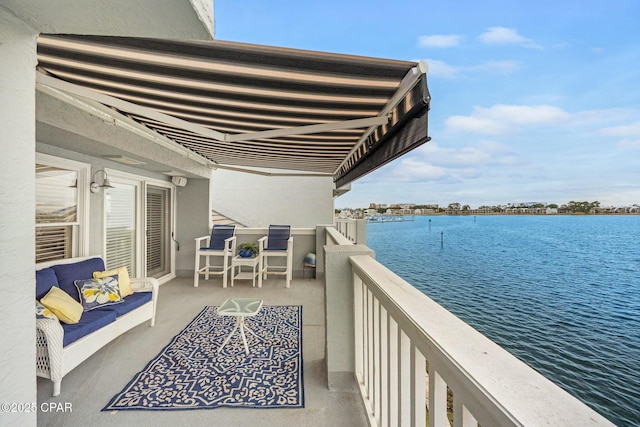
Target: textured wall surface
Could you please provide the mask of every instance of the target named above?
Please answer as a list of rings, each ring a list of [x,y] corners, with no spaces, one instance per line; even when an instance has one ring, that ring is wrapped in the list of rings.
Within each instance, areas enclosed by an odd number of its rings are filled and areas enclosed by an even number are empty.
[[[195,255],[195,238],[205,236],[209,234],[209,227],[208,223],[209,211],[209,181],[204,179],[190,179],[185,187],[178,187],[176,201],[177,209],[176,216],[176,238],[179,242],[180,250],[176,252],[176,276],[188,276],[193,275]]]
[[[2,5],[21,18],[32,27],[43,33],[61,33],[111,35],[184,39],[213,39],[213,1],[209,0],[2,0]]]
[[[34,339],[35,335],[34,297],[35,283],[35,211],[35,172],[35,93],[36,35],[34,31],[0,9],[0,101],[0,116],[4,122],[0,129],[0,216],[0,324],[2,328],[2,356],[0,360],[0,403],[36,403],[35,353]],[[30,426],[36,424],[36,413],[4,412],[0,414],[0,425]]]
[[[319,224],[328,224],[333,222],[333,193],[334,185],[331,177],[294,177],[268,176],[217,169],[212,172],[211,185],[211,195],[212,209],[249,227],[266,227],[271,224],[289,224],[293,227],[314,227]]]

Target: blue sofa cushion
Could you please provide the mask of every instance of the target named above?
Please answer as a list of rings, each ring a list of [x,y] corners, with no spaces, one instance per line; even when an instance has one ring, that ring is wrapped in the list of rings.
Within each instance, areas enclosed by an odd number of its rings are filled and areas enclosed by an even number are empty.
[[[44,268],[36,271],[36,299],[39,300],[46,295],[53,286],[59,286],[57,276],[52,268]]]
[[[105,269],[104,261],[100,257],[96,257],[70,264],[63,264],[55,265],[51,267],[54,270],[58,280],[59,287],[73,297],[76,301],[80,302],[78,291],[74,283],[75,280],[88,279],[93,278],[93,272],[98,271],[104,271]]]
[[[116,312],[104,309],[103,309],[84,312],[79,322],[75,324],[69,324],[61,323],[64,330],[63,348],[64,347],[89,334],[115,321],[116,319]]]
[[[115,312],[118,317],[119,317],[139,307],[152,300],[152,292],[135,292],[135,293],[124,298],[124,302],[102,308],[95,309],[96,312],[107,311],[107,310]]]

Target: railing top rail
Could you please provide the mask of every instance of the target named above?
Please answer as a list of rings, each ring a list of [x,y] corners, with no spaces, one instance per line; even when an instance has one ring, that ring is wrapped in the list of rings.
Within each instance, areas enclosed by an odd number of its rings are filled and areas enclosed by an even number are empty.
[[[339,245],[353,245],[353,241],[352,243],[347,237],[343,236],[340,232],[335,229],[335,227],[327,227],[326,230],[327,237],[331,239],[334,244]]]
[[[365,254],[349,257],[353,270],[417,347],[437,369],[441,375],[454,391],[459,390],[473,399],[465,402],[482,425],[571,425],[590,426],[613,425],[612,423],[467,324],[371,257]]]

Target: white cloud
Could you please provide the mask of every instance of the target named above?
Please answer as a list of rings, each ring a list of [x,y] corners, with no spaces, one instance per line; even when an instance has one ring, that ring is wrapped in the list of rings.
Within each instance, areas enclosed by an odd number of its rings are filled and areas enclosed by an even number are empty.
[[[428,65],[428,74],[431,78],[431,76],[440,77],[450,79],[458,78],[460,75],[460,68],[452,66],[442,61],[433,59],[426,59],[425,61]]]
[[[375,180],[381,182],[419,182],[428,183],[459,182],[469,179],[478,177],[487,172],[487,166],[496,165],[508,167],[521,164],[508,147],[502,144],[491,141],[482,141],[475,145],[458,148],[445,148],[440,146],[435,142],[431,142],[422,146],[418,149],[388,166],[377,175]]]
[[[621,138],[618,144],[619,147],[624,148],[640,148],[640,120],[629,124],[616,126],[607,127],[600,130],[599,134],[605,136]]]
[[[487,61],[475,66],[465,68],[470,71],[479,72],[484,72],[492,74],[496,74],[507,75],[519,70],[521,67],[521,62],[512,60],[495,60],[491,61]]]
[[[464,37],[460,35],[432,35],[428,36],[420,36],[418,40],[419,47],[436,48],[445,48],[458,46],[460,42]]]
[[[434,59],[425,59],[424,61],[428,64],[429,70],[428,75],[449,79],[455,79],[460,78],[466,75],[481,73],[485,73],[493,75],[509,75],[521,68],[521,64],[519,61],[507,60],[497,61],[499,60],[486,61],[477,65],[467,66],[457,66],[451,65],[443,61]]]
[[[640,138],[640,121],[626,125],[614,126],[605,128],[600,131],[601,134],[607,136],[630,137],[636,137]]]
[[[491,135],[499,135],[507,132],[508,127],[499,121],[492,118],[480,117],[472,115],[470,116],[452,116],[446,119],[445,123],[446,127],[457,131]]]
[[[640,139],[632,140],[634,139],[622,139],[618,144],[619,147],[626,148],[640,148]]]
[[[542,47],[534,42],[533,40],[526,38],[519,34],[516,29],[504,27],[491,27],[479,36],[479,40],[485,44],[514,45],[518,45],[529,48],[537,49],[541,49]]]
[[[389,175],[389,179],[395,181],[408,182],[437,180],[443,177],[447,174],[446,170],[443,168],[413,157],[407,157],[400,160],[399,164],[395,165],[395,166]]]
[[[474,107],[472,114],[468,116],[452,116],[446,119],[445,124],[450,129],[464,132],[493,135],[503,134],[523,126],[554,123],[570,119],[571,115],[560,108],[548,105],[530,106],[506,105],[499,104],[488,108],[478,107]]]

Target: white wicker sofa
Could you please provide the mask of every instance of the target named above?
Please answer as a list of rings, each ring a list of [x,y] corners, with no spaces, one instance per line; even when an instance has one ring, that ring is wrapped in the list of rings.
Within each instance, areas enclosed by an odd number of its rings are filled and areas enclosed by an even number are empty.
[[[131,287],[134,293],[124,298],[124,302],[95,310],[84,312],[78,324],[72,325],[62,324],[59,320],[47,318],[36,318],[37,340],[36,376],[52,379],[53,384],[53,397],[60,394],[62,377],[88,358],[105,345],[125,332],[150,319],[150,326],[154,326],[159,284],[155,278],[131,278]],[[36,264],[36,300],[52,286],[57,286],[78,300],[77,289],[73,295],[74,280],[92,278],[93,271],[104,271],[104,261],[100,256],[73,258]]]

